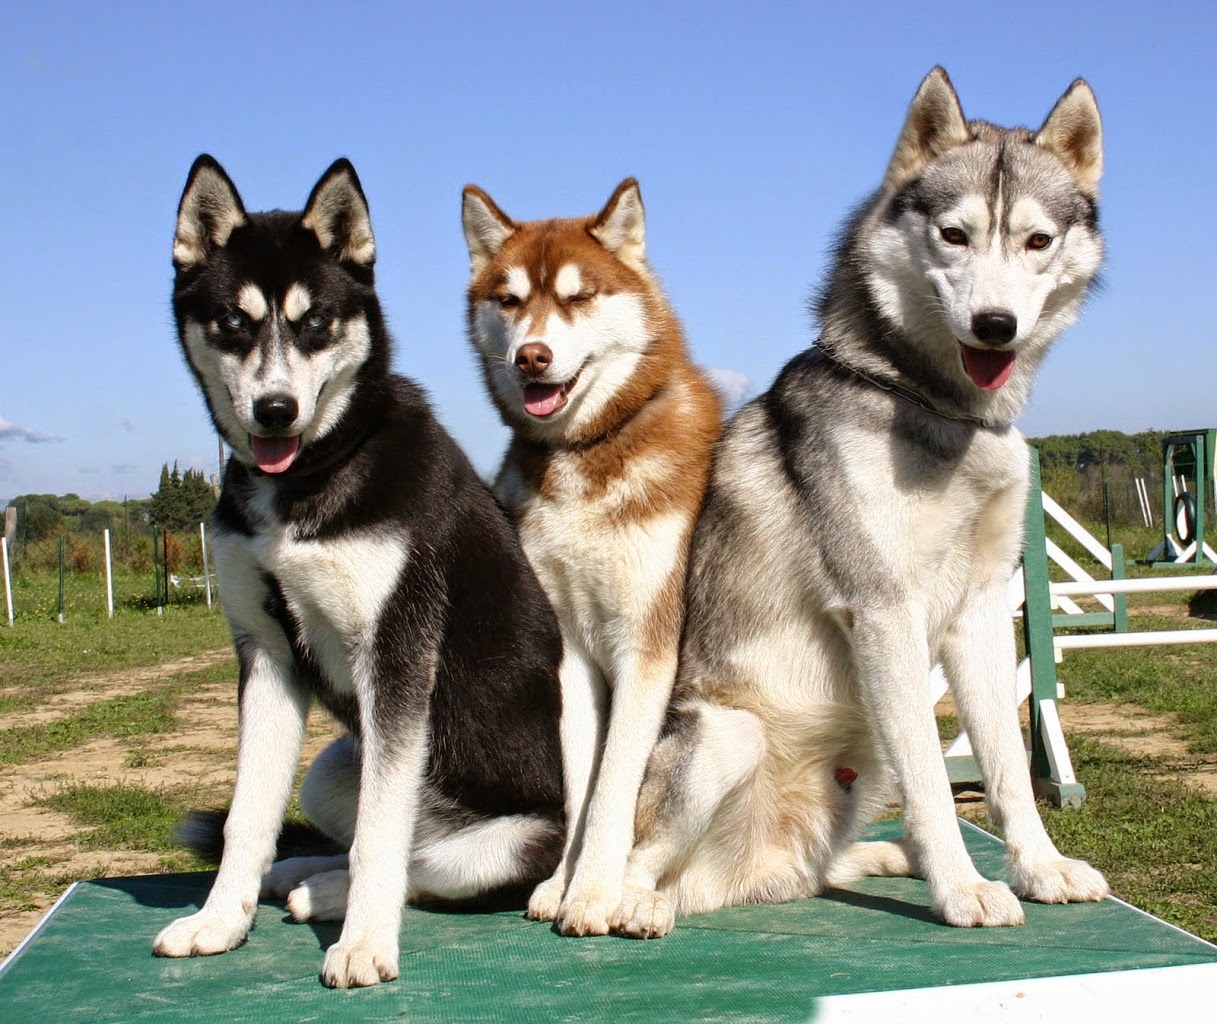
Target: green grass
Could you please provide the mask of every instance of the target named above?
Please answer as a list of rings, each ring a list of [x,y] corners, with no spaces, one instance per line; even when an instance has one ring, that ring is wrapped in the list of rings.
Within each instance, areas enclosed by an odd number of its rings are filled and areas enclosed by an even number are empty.
[[[1180,782],[1153,777],[1165,768],[1157,759],[1131,757],[1089,739],[1075,737],[1069,742],[1077,776],[1088,789],[1083,807],[1063,810],[1040,805],[1048,831],[1064,855],[1086,859],[1105,872],[1115,894],[1133,904],[1212,941],[1217,941],[1217,842],[1217,801],[1201,796]]]
[[[48,722],[0,730],[0,764],[17,764],[58,751],[81,745],[99,737],[108,737],[128,741],[166,733],[177,725],[175,710],[182,697],[204,686],[226,681],[233,677],[233,665],[225,663],[194,672],[182,673],[156,683],[147,691],[93,702],[74,712]]]
[[[135,850],[153,852],[175,851],[174,836],[177,826],[194,804],[194,790],[154,790],[130,784],[106,785],[68,785],[41,801],[42,805],[66,815],[88,830],[76,837],[76,842],[85,850]]]
[[[43,905],[36,897],[40,894],[50,895],[61,892],[77,879],[64,872],[47,871],[59,863],[57,859],[41,855],[30,855],[11,863],[6,861],[4,871],[0,873],[0,908],[6,911],[28,912],[41,909]]]
[[[14,709],[13,697],[40,697],[60,690],[73,679],[140,666],[153,665],[209,650],[232,647],[225,618],[218,608],[185,606],[169,608],[160,617],[153,612],[124,612],[113,619],[72,617],[62,624],[51,620],[19,620],[12,629],[0,625],[0,688],[18,688],[28,692],[0,697],[0,712]]]
[[[1093,649],[1067,652],[1057,670],[1059,679],[1066,685],[1067,699],[1136,704],[1156,713],[1177,716],[1181,727],[1180,735],[1196,754],[1217,755],[1217,688],[1214,684],[1217,644],[1196,644],[1104,650]],[[1214,626],[1211,622],[1182,620],[1170,617],[1137,615],[1132,618],[1130,628],[1134,630],[1164,630]]]
[[[57,751],[80,745],[103,735],[121,739],[165,732],[177,724],[173,711],[180,697],[179,691],[138,693],[96,702],[71,715],[45,723],[10,728],[0,731],[0,764],[17,764]]]
[[[12,578],[14,615],[19,622],[46,619],[56,620],[59,612],[59,579],[57,571],[15,572]],[[79,617],[103,621],[106,617],[106,594],[104,573],[100,571],[82,572],[67,571],[64,578],[64,614],[67,619]],[[117,614],[154,609],[157,603],[154,576],[150,570],[144,573],[117,571],[113,578],[114,603]],[[169,594],[169,607],[205,606],[205,591],[193,587],[171,588]]]

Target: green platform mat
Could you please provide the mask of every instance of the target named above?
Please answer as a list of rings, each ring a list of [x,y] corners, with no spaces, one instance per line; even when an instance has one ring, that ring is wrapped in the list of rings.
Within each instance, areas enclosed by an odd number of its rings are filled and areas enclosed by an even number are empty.
[[[182,960],[155,959],[150,952],[152,938],[165,923],[200,906],[214,876],[200,873],[101,880],[77,885],[0,971],[0,1022],[17,1022],[398,1020],[462,1022],[801,1022],[813,1019],[835,996],[1145,970],[1137,979],[1161,979],[1162,969],[1206,965],[1205,982],[1217,985],[1217,948],[1117,901],[1064,907],[1026,904],[1027,924],[1021,928],[953,929],[933,920],[924,883],[909,879],[870,879],[815,899],[777,906],[733,908],[681,920],[664,940],[644,942],[611,937],[570,940],[515,913],[449,914],[407,909],[402,932],[401,978],[367,990],[328,991],[317,980],[323,952],[338,936],[338,925],[297,925],[275,904],[264,905],[247,944],[224,956]],[[993,877],[1001,872],[1001,844],[969,825],[964,835],[980,870]],[[879,825],[872,838],[895,836],[900,823]]]

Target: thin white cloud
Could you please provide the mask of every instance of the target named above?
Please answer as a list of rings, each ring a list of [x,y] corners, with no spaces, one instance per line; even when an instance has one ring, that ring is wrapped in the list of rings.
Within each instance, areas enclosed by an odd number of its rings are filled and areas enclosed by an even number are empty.
[[[60,443],[65,440],[61,437],[48,435],[14,423],[0,416],[0,443],[11,440],[22,441],[33,444]]]
[[[711,369],[706,372],[711,384],[718,392],[724,403],[724,412],[729,413],[741,404],[750,394],[752,390],[752,384],[750,378],[744,373],[729,369]]]

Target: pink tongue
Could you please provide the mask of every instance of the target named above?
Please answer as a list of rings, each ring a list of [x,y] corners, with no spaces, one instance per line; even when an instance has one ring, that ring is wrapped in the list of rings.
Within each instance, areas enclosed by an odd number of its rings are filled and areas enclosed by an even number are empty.
[[[543,417],[552,414],[558,407],[563,395],[562,385],[541,384],[531,383],[524,386],[524,406],[527,412],[535,416]]]
[[[261,470],[267,473],[280,473],[288,469],[294,461],[299,449],[299,437],[260,437],[251,435],[250,439],[253,453],[256,463]]]
[[[1015,352],[1006,350],[977,349],[967,345],[961,346],[964,366],[969,377],[980,388],[988,391],[997,390],[1005,384],[1011,375],[1016,359]]]

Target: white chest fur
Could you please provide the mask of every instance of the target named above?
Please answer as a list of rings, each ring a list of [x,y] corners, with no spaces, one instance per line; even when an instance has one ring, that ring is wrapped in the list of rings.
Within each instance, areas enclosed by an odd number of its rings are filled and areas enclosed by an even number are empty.
[[[639,629],[677,565],[691,525],[686,511],[675,511],[639,518],[620,515],[623,507],[646,482],[645,466],[638,466],[638,472],[614,484],[592,499],[575,473],[558,475],[553,491],[544,496],[532,493],[524,499],[520,523],[522,543],[567,633],[574,632],[604,669],[618,662],[637,641]]]
[[[244,561],[249,569],[256,568],[275,577],[286,604],[301,630],[300,640],[307,645],[334,688],[345,693],[356,685],[362,662],[373,643],[384,607],[397,585],[408,556],[408,537],[401,531],[388,530],[366,531],[322,539],[299,539],[294,524],[281,522],[267,510],[253,538],[230,538],[223,548],[217,546],[222,571],[234,560]]]

